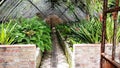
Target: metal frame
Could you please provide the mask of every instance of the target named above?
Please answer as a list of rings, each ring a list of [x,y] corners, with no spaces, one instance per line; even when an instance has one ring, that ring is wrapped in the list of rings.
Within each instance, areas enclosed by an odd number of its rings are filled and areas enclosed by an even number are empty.
[[[1,0],[0,3],[1,1],[0,6],[7,0]]]
[[[115,6],[115,7],[110,9],[106,6],[108,6],[108,0],[102,0],[104,1],[103,8],[103,15],[102,28],[102,36],[101,49],[101,55],[100,68],[108,68],[103,66],[105,62],[109,63],[111,68],[120,68],[120,64],[115,61],[114,58],[115,60],[115,55],[116,43],[116,39],[117,25],[117,21],[118,11],[120,11],[119,2],[119,0],[114,0],[116,1]],[[106,29],[106,25],[107,13],[111,13],[114,12],[114,16],[113,14],[114,18],[113,17],[114,22],[114,27],[113,31],[114,29],[113,34],[113,40],[112,53],[112,58],[108,58],[105,53],[105,41]]]
[[[16,1],[14,6],[8,10],[8,13],[4,16],[6,17],[2,17],[1,21],[4,22],[5,22],[5,21],[9,16],[12,12],[13,14],[13,10],[14,12],[15,8],[19,7],[17,6],[20,5],[23,0],[18,0]],[[30,4],[34,6],[42,15],[44,17],[46,17],[46,15],[34,4],[31,0],[27,0]],[[5,0],[5,1],[6,1],[7,0]]]
[[[29,2],[31,3],[29,4],[31,4],[44,16],[42,17],[46,17],[46,16],[35,4],[30,0],[26,0]]]

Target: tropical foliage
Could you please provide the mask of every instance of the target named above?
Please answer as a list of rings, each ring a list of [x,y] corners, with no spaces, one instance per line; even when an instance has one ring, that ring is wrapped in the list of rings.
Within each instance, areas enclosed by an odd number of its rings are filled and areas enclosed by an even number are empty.
[[[42,21],[44,20],[40,20],[36,17],[32,18],[27,18],[29,19],[22,18],[18,20],[18,25],[17,25],[15,30],[14,31],[14,35],[16,36],[15,43],[24,44],[35,44],[39,47],[41,47],[39,48],[43,51],[46,50],[50,50],[51,48],[51,40],[50,31],[51,33],[50,29],[45,22]]]
[[[15,36],[13,36],[13,32],[16,27],[16,24],[18,23],[11,23],[15,20],[11,20],[8,22],[0,24],[0,43],[1,45],[5,44],[10,45],[8,44],[13,44],[15,40]]]
[[[101,32],[102,30],[101,31],[102,27],[102,23],[98,20],[100,19],[96,17],[91,17],[91,19],[89,20],[82,20],[77,23],[74,22],[73,24],[65,26],[65,25],[63,26],[59,25],[59,27],[62,27],[57,29],[60,30],[62,35],[64,36],[62,37],[64,37],[71,40],[71,39],[75,42],[72,44],[77,43],[100,43],[102,34]],[[113,28],[114,24],[111,16],[108,15],[107,22],[106,27],[107,25],[106,30],[106,43],[112,43],[113,35],[113,30],[114,26]],[[120,23],[118,23],[117,36],[117,40],[116,38],[118,44],[119,41],[120,43],[120,25],[119,27]]]
[[[51,50],[51,38],[50,33],[51,31],[49,27],[44,21],[39,19],[40,18],[34,17],[32,18],[24,18],[11,20],[8,22],[0,24],[0,44],[35,44],[43,51],[47,50]]]
[[[74,24],[71,29],[73,32],[74,33],[76,34],[79,39],[80,37],[80,40],[84,43],[100,43],[101,38],[100,40],[101,37],[101,23],[96,19],[98,18],[92,18],[91,21],[89,21],[83,20],[79,23]]]

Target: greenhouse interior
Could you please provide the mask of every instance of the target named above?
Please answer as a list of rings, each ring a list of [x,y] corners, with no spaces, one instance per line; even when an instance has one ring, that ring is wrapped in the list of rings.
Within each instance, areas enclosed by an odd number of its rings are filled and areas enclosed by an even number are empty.
[[[120,0],[0,0],[0,54],[0,68],[120,68],[120,11]]]

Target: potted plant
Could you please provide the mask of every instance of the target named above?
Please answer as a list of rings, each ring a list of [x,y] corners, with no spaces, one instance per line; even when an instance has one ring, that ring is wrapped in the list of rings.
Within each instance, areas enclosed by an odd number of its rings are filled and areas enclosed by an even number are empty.
[[[79,21],[81,22],[70,24],[72,25],[69,25],[69,28],[68,30],[71,30],[69,31],[66,30],[68,32],[63,31],[62,32],[60,27],[60,29],[57,29],[61,32],[59,32],[62,37],[65,38],[67,36],[68,36],[67,38],[68,40],[71,36],[73,38],[71,39],[75,42],[72,43],[73,45],[72,44],[73,48],[73,52],[76,52],[72,54],[75,55],[75,59],[73,59],[77,62],[75,62],[77,67],[81,66],[82,68],[86,67],[87,68],[90,66],[88,65],[94,65],[91,67],[97,67],[99,68],[100,52],[100,48],[101,34],[102,24],[97,17],[94,17],[89,20],[91,21],[83,20]],[[107,47],[106,52],[107,53],[110,55],[111,55],[111,51],[112,47],[110,46],[113,46],[109,43],[112,43],[112,39],[113,33],[112,34],[113,26],[113,21],[112,21],[110,16],[107,20],[107,22],[106,27],[107,25],[106,31],[107,29],[106,34],[106,43],[107,41],[106,46],[107,44],[106,49]],[[117,41],[119,44],[120,40],[120,30],[118,27],[117,36]],[[118,47],[116,51],[119,53],[119,46],[116,47]],[[68,26],[67,24],[63,29],[62,27],[62,30],[64,30],[66,29],[64,28]],[[87,60],[83,59],[84,58],[85,58],[86,56]],[[61,33],[63,32],[67,33],[65,34]],[[61,41],[65,41],[64,39]],[[89,63],[87,61],[88,59],[89,61]],[[86,61],[84,62],[80,62],[82,61]],[[66,43],[68,41],[67,39]],[[70,46],[69,43],[68,46]],[[96,56],[97,58],[94,57]],[[79,57],[79,61],[78,59]],[[87,62],[88,64],[86,64]],[[79,40],[76,40],[77,39]]]
[[[25,44],[29,44],[27,43],[34,44],[36,45],[38,50],[41,50],[39,52],[41,53],[37,54],[40,56],[38,56],[39,58],[35,61],[37,62],[37,66],[36,67],[38,68],[39,67],[42,56],[42,53],[45,51],[51,50],[51,40],[50,31],[50,27],[42,20],[37,17],[32,17],[34,18],[27,19],[23,18],[19,19],[18,24],[16,27],[15,32],[14,30],[14,34],[16,37],[16,41],[15,39],[16,42],[14,43]]]
[[[36,57],[36,44],[38,48],[37,49],[38,50],[40,51],[40,54],[42,54],[43,51],[44,53],[44,50],[50,50],[51,48],[50,34],[49,33],[50,31],[48,27],[47,29],[47,26],[43,21],[38,19],[39,18],[33,17],[35,18],[26,19],[24,18],[16,20],[10,20],[9,22],[1,24],[0,29],[1,27],[0,31],[1,29],[0,36],[0,44],[4,46],[0,46],[1,58],[0,57],[1,65],[2,65],[1,68],[4,67],[13,68],[17,68],[19,65],[19,67],[32,68],[36,68],[36,67],[38,68],[39,66],[38,64],[40,64],[40,60],[39,61],[35,58],[38,58]],[[40,55],[39,56],[38,60],[39,59],[41,59],[42,55]],[[9,45],[10,46],[6,46],[5,44]],[[37,65],[36,66],[36,62],[37,60]]]
[[[14,21],[12,20],[8,21],[10,22],[0,24],[0,45],[1,43],[0,50],[0,68],[5,68],[3,67],[12,68],[17,68],[17,66],[22,67],[27,67],[31,68],[29,67],[35,68],[35,50],[36,46],[34,45],[26,45],[28,46],[24,45],[13,45],[15,41],[16,38],[13,34],[13,32],[16,27],[17,23],[13,23],[15,24],[11,23]],[[25,53],[30,52],[31,52],[30,54],[26,54],[24,53],[27,52]],[[24,64],[27,64],[28,62],[29,64],[24,66]],[[32,48],[33,50],[30,49]],[[26,58],[27,60],[24,59]],[[24,51],[25,49],[25,52]],[[30,50],[32,51],[29,51]]]

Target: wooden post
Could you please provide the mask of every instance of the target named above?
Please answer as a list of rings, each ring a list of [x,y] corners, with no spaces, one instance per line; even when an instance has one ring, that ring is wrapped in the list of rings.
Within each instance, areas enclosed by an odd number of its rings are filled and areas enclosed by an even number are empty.
[[[106,23],[107,13],[106,12],[107,8],[108,0],[104,0],[103,9],[103,15],[102,28],[102,35],[101,48],[101,53],[104,53],[105,49],[105,41],[106,29]],[[103,61],[103,57],[101,56],[100,64],[100,68],[104,68],[102,67],[103,65],[102,66]]]

